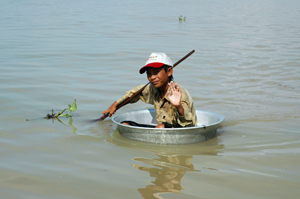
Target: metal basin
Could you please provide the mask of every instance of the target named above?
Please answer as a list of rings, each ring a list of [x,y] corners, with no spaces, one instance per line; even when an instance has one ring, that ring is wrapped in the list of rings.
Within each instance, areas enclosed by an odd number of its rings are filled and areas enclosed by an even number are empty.
[[[186,144],[199,142],[204,141],[211,138],[215,136],[218,126],[224,119],[222,115],[213,112],[200,110],[196,110],[198,120],[203,126],[192,127],[178,128],[150,128],[130,126],[121,124],[122,121],[129,120],[133,121],[138,123],[145,124],[157,125],[155,109],[145,109],[147,110],[142,110],[126,112],[115,116],[111,120],[118,125],[118,128],[121,135],[127,138],[135,140],[140,141],[159,144]]]

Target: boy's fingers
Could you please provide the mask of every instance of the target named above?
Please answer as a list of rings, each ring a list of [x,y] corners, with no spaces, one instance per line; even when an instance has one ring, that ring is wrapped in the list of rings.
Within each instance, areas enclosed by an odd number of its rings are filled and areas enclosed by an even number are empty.
[[[173,85],[173,90],[179,92],[180,91],[178,85],[176,84]]]
[[[174,82],[172,80],[169,84],[172,90],[174,90],[175,89],[173,84]]]
[[[167,96],[171,96],[170,91],[169,93],[169,89],[167,92]]]
[[[177,84],[174,84],[174,89],[177,90],[178,88]]]
[[[177,84],[173,82],[173,84],[174,90],[178,91],[179,89],[179,88]]]

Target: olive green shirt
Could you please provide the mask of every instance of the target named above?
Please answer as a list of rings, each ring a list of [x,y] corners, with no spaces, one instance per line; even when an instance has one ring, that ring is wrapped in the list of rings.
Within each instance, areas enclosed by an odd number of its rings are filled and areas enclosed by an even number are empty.
[[[151,84],[149,84],[144,90],[132,99],[129,103],[135,103],[141,99],[143,102],[154,105],[156,113],[156,119],[159,124],[164,124],[170,127],[193,127],[197,125],[197,118],[192,98],[186,89],[178,84],[182,95],[181,99],[181,103],[184,109],[184,116],[181,116],[175,107],[171,103],[168,99],[167,94],[162,100],[160,96],[160,91]],[[117,103],[120,104],[139,90],[145,85],[141,85],[131,90],[126,92],[124,96],[117,100]]]

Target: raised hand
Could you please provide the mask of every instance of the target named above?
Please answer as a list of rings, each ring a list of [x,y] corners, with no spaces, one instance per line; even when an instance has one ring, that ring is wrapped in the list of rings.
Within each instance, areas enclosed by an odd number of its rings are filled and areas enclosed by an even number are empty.
[[[169,100],[172,104],[173,106],[177,107],[181,105],[181,93],[180,89],[177,84],[172,81],[168,84],[170,88],[167,92],[167,96]],[[171,93],[170,91],[171,89]]]

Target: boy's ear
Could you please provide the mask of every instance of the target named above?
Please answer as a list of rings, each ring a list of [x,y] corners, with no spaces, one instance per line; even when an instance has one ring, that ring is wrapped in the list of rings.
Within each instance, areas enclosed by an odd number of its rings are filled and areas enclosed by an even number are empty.
[[[167,73],[168,76],[170,77],[173,73],[173,67],[169,67]]]

